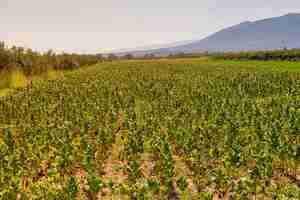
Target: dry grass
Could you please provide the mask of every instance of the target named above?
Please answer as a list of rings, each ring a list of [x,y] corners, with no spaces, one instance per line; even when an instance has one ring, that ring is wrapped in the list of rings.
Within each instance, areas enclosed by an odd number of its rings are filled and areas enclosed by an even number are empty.
[[[0,72],[0,97],[2,97],[6,96],[14,90],[14,89],[26,87],[30,82],[27,78],[23,73],[23,72],[17,69],[12,69],[14,70],[4,71]]]
[[[12,88],[13,89],[26,87],[29,83],[29,82],[25,75],[19,70],[15,70],[10,73],[10,77],[9,88]]]
[[[26,87],[34,81],[51,80],[53,80],[63,78],[64,74],[64,72],[63,71],[59,71],[52,69],[50,69],[46,72],[40,75],[31,77],[26,77],[22,71],[18,69],[15,68],[7,71],[4,70],[0,72],[0,97],[6,96],[15,89],[19,88],[23,88]]]
[[[53,80],[61,78],[65,75],[64,74],[62,71],[55,70],[53,69],[49,69],[46,73],[45,75],[47,76],[45,78],[49,80]]]
[[[0,74],[0,89],[13,89],[25,87],[29,84],[29,80],[27,78],[23,73],[21,70],[15,69],[11,69],[13,70],[6,71],[2,71]]]
[[[0,97],[3,97],[8,95],[12,90],[7,88],[5,89],[0,89]]]

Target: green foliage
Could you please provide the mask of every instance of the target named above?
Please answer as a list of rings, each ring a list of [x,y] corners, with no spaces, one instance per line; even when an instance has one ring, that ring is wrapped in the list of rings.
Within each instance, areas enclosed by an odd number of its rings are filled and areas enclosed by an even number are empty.
[[[68,195],[68,199],[75,199],[76,195],[78,192],[78,186],[76,182],[76,179],[74,177],[70,177],[70,178],[67,184],[66,191]]]
[[[237,52],[223,53],[219,53],[213,54],[213,57],[217,59],[234,60],[256,60],[267,61],[271,60],[284,61],[300,61],[300,50],[298,49],[292,49],[288,50],[283,50],[263,51],[243,52]]]
[[[199,195],[199,199],[202,200],[213,200],[213,194],[209,192],[201,192]]]
[[[99,192],[104,186],[104,184],[101,179],[95,176],[90,176],[88,180],[89,190],[95,197],[95,193],[96,195],[98,191]]]
[[[18,69],[18,71],[22,71],[26,76],[31,75],[39,75],[46,72],[51,69],[58,70],[66,70],[75,69],[84,66],[96,64],[98,61],[102,60],[102,56],[92,55],[66,54],[68,53],[57,54],[52,51],[51,50],[45,53],[40,53],[30,50],[32,49],[27,49],[20,47],[15,47],[7,48],[3,42],[1,42],[0,49],[0,77],[4,77],[1,74],[2,71],[11,71],[11,69]],[[1,87],[1,80],[0,82],[0,89]]]
[[[168,196],[176,197],[182,195],[189,196],[193,199],[212,199],[215,194],[230,194],[232,199],[249,199],[251,195],[268,198],[297,199],[300,190],[292,176],[297,179],[292,172],[299,173],[300,87],[300,74],[296,73],[270,70],[253,66],[229,65],[216,61],[190,59],[170,60],[125,61],[107,62],[92,67],[66,74],[61,78],[38,82],[0,98],[0,199],[16,199],[19,194],[32,199],[73,199],[80,195],[95,198],[100,194],[133,196],[143,199],[164,199]],[[122,150],[120,157],[112,155],[120,145]]]
[[[178,187],[181,191],[185,191],[187,189],[188,185],[187,181],[185,177],[181,177],[177,180],[177,185]]]

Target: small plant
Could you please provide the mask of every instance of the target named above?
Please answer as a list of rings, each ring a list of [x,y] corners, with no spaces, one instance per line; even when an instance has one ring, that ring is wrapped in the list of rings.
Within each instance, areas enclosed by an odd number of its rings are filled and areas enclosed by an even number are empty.
[[[100,64],[87,70],[80,70],[66,74],[64,78],[51,81],[38,81],[24,88],[19,89],[0,99],[0,199],[16,199],[18,194],[34,199],[71,199],[82,198],[93,199],[100,194],[106,196],[133,197],[139,199],[177,199],[181,198],[210,200],[216,198],[248,199],[255,196],[267,199],[299,199],[299,160],[300,153],[299,142],[299,108],[300,74],[292,72],[281,72],[265,66],[266,63],[255,62],[248,66],[234,64],[229,62],[193,59],[173,60],[164,59],[147,61],[119,61]],[[32,68],[32,75],[38,68],[42,73],[47,67],[30,67],[30,57],[24,64],[28,69],[17,66],[28,76]],[[61,65],[76,67],[77,57],[64,55]],[[1,58],[1,43],[0,45],[0,63],[4,63],[5,56]],[[62,61],[54,55],[48,55],[58,62]]]
[[[101,179],[97,177],[92,175],[92,176],[89,177],[88,182],[90,195],[92,199],[96,199],[98,192],[105,186]]]
[[[14,144],[12,132],[11,130],[7,128],[8,129],[4,129],[4,142],[7,146],[10,151],[11,152],[12,152],[14,148]]]
[[[209,192],[201,192],[199,195],[199,199],[202,200],[213,200],[213,194]]]
[[[185,177],[181,177],[177,180],[176,184],[178,187],[182,192],[186,191],[186,188],[187,190],[188,185],[187,181]]]
[[[76,195],[77,194],[79,190],[78,191],[78,186],[76,182],[76,179],[72,176],[69,180],[67,184],[66,191],[68,195],[68,199],[72,200],[75,199]]]

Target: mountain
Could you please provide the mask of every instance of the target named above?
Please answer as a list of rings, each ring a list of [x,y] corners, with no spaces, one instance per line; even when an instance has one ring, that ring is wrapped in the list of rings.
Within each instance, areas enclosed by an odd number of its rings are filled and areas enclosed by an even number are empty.
[[[265,19],[252,22],[248,21],[222,30],[215,33],[206,38],[186,44],[174,46],[175,47],[167,47],[140,51],[130,52],[137,56],[140,56],[151,53],[159,55],[166,55],[172,53],[177,53],[181,52],[190,53],[213,52],[243,51],[266,50],[270,50],[286,48],[300,48],[300,14],[296,13],[290,13],[283,16]]]
[[[257,21],[253,22],[245,22],[222,30],[202,40],[195,42],[191,44],[178,46],[169,50],[174,51],[181,51],[189,53],[208,51],[212,52],[219,51],[240,51],[263,50],[268,50],[284,48],[300,48],[300,14],[291,13],[280,17],[271,18]]]
[[[131,52],[147,51],[148,50],[155,49],[170,48],[179,46],[189,44],[195,41],[196,40],[188,40],[186,41],[181,41],[165,44],[158,44],[143,46],[133,48],[121,49],[113,50],[109,52],[112,53],[119,53],[119,54]]]

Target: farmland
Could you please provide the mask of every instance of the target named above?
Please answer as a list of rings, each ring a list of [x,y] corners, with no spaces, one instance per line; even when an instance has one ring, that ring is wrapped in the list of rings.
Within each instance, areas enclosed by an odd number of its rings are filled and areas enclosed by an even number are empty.
[[[62,77],[55,80],[44,80],[34,82],[25,88],[17,89],[12,93],[0,98],[0,199],[172,199],[258,199],[300,199],[300,65],[296,62],[227,61],[204,59],[162,59],[160,60],[137,60],[105,62],[83,69],[67,73]]]

